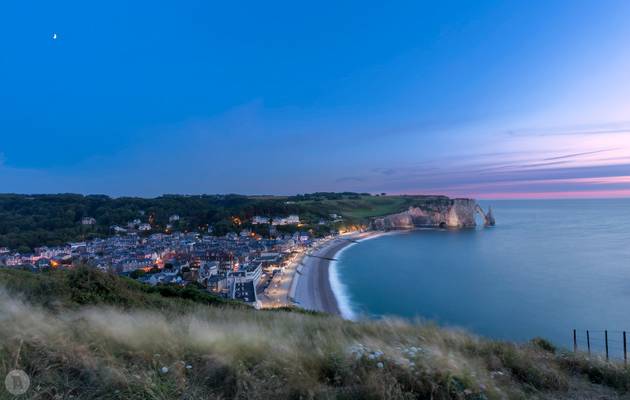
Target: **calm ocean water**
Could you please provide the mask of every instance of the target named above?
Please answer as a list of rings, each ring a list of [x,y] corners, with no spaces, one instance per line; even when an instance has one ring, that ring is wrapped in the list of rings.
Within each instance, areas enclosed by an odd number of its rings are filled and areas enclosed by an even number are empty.
[[[468,230],[425,230],[384,236],[362,242],[347,248],[341,253],[335,269],[352,312],[371,316],[394,315],[434,320],[443,325],[461,327],[486,336],[520,341],[542,336],[562,345],[572,345],[572,328],[593,330],[594,347],[600,346],[601,330],[630,331],[630,199],[612,200],[495,201],[481,202],[485,209],[490,203],[497,220],[497,227]],[[616,333],[611,333],[611,347],[618,345]]]

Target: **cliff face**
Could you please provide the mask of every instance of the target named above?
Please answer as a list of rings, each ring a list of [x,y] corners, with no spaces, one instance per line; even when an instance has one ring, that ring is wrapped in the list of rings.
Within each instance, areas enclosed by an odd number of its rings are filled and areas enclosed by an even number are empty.
[[[409,208],[407,211],[387,216],[376,218],[372,221],[372,228],[378,230],[409,229],[419,227],[438,227],[461,228],[471,228],[476,226],[475,217],[475,213],[478,212],[482,215],[485,221],[485,225],[494,225],[494,218],[489,219],[474,199],[450,199],[446,197],[440,197]]]

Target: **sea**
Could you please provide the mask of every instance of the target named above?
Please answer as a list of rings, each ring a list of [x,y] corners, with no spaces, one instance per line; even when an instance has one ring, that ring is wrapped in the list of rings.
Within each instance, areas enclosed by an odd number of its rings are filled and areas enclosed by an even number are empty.
[[[493,227],[457,230],[447,229],[427,229],[389,234],[359,242],[343,249],[331,267],[331,283],[344,317],[349,319],[395,317],[436,323],[442,326],[460,328],[486,337],[523,342],[539,336],[571,350],[574,345],[573,332],[575,328],[577,348],[585,350],[590,342],[592,351],[604,351],[605,331],[608,331],[610,357],[622,355],[623,331],[630,331],[630,199],[589,200],[509,200],[479,202],[486,210],[491,205],[497,224]]]

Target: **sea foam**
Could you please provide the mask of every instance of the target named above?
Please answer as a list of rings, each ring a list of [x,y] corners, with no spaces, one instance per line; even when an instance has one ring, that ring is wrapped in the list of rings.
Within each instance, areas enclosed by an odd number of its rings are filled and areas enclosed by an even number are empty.
[[[341,281],[338,269],[338,265],[339,261],[330,261],[328,274],[330,286],[334,295],[339,309],[343,318],[349,320],[357,320],[357,313],[353,304],[350,296],[345,284]],[[361,242],[377,238],[382,236],[399,233],[398,231],[392,231],[394,232],[381,233],[369,236],[365,238],[359,239],[355,242],[349,244],[338,251],[333,257],[335,260],[339,260],[345,250]]]
[[[349,320],[356,320],[356,314],[352,306],[352,303],[346,287],[341,281],[339,276],[338,267],[339,261],[331,261],[329,265],[329,283],[335,298],[342,317]],[[354,243],[343,248],[335,254],[334,258],[338,260],[342,253],[348,248],[356,244]]]

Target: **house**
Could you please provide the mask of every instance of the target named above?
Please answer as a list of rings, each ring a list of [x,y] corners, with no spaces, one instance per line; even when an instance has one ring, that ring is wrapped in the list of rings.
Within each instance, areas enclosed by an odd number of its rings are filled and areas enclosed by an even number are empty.
[[[339,222],[343,220],[343,217],[335,213],[331,213],[333,214],[329,214],[330,218],[331,218],[332,222]]]
[[[286,224],[289,225],[295,225],[300,223],[300,219],[298,215],[289,215],[286,219]]]
[[[262,262],[256,262],[258,263],[251,262],[253,263],[245,263],[239,266],[238,271],[230,273],[230,276],[234,282],[246,282],[250,281],[257,285],[262,275]]]
[[[300,223],[300,220],[298,215],[290,215],[287,217],[274,217],[272,221],[272,225],[296,225]]]
[[[267,252],[269,253],[262,252],[253,262],[257,262],[262,263],[263,268],[271,267],[275,267],[279,266],[282,262],[283,257],[280,253],[276,252]]]
[[[218,275],[219,265],[218,261],[205,262],[201,262],[198,273],[197,281],[204,286],[208,286],[208,279],[213,276]]]
[[[275,226],[281,225],[285,225],[285,219],[281,217],[273,217],[272,221],[272,225]]]
[[[138,226],[138,230],[143,231],[150,231],[152,228],[150,224],[146,223],[142,223]]]
[[[72,253],[77,252],[83,250],[85,250],[87,246],[86,242],[72,242],[68,244]]]
[[[295,242],[302,243],[309,241],[310,237],[310,235],[306,232],[297,232],[293,234],[292,238]]]
[[[109,228],[111,229],[116,233],[123,233],[127,232],[127,230],[117,225],[114,225]]]
[[[270,218],[266,216],[254,216],[251,223],[255,225],[260,224],[269,224],[270,222]]]
[[[35,249],[35,252],[39,257],[51,259],[52,258],[67,253],[67,249],[60,247],[49,248],[49,247],[44,246]]]
[[[180,216],[176,214],[169,216],[169,222],[171,223],[178,222],[180,220]]]
[[[160,273],[151,274],[140,279],[143,282],[153,286],[161,284],[169,284],[174,283],[178,284],[182,282],[181,277],[177,276],[177,273],[158,272]]]
[[[228,282],[227,278],[225,274],[219,274],[210,276],[207,280],[206,283],[207,290],[216,293],[220,293],[228,288]]]
[[[5,265],[10,266],[16,266],[21,264],[21,257],[19,253],[14,253],[16,254],[7,255],[4,261]]]
[[[81,222],[83,226],[84,225],[95,225],[96,223],[96,219],[91,217],[83,217]]]

